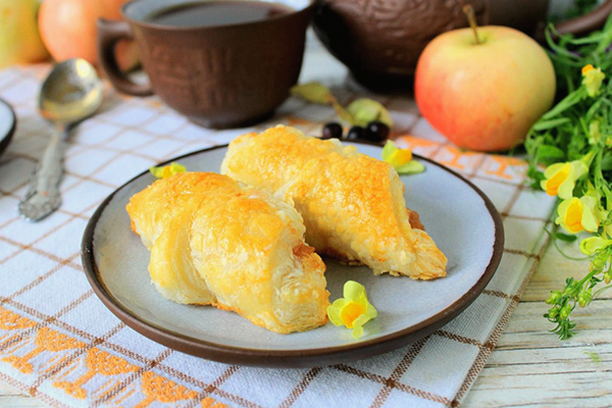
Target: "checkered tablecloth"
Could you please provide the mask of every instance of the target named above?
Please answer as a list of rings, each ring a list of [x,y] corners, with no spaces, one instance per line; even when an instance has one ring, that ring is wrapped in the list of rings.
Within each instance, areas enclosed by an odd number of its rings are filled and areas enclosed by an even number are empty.
[[[108,89],[102,112],[75,128],[66,157],[66,174],[61,187],[64,201],[60,210],[40,223],[30,223],[17,217],[17,203],[24,194],[29,176],[47,141],[48,125],[36,114],[35,99],[41,79],[47,72],[48,65],[11,68],[0,72],[0,96],[14,105],[19,122],[13,142],[0,160],[0,378],[54,406],[114,406],[249,407],[435,407],[459,405],[498,340],[531,274],[537,267],[546,240],[543,231],[554,201],[525,187],[526,163],[516,158],[459,151],[429,127],[409,98],[382,98],[396,120],[401,143],[464,174],[489,196],[503,216],[507,244],[500,268],[481,296],[460,316],[430,336],[394,352],[345,364],[307,369],[264,369],[223,364],[192,357],[156,344],[127,327],[104,308],[87,283],[79,261],[80,239],[88,219],[99,203],[118,186],[151,165],[180,154],[225,142],[250,129],[214,131],[196,127],[164,106],[156,97],[134,98],[120,96]],[[287,123],[314,135],[334,115],[330,109],[289,99],[273,119],[255,128],[260,129],[278,123]],[[345,102],[357,96],[335,81],[337,95]]]

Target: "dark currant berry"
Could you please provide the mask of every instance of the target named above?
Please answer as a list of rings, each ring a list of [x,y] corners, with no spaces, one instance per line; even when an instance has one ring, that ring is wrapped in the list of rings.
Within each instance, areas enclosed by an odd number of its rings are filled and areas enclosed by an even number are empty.
[[[346,136],[347,141],[348,140],[355,140],[364,139],[365,133],[365,128],[364,128],[360,126],[354,126],[352,127],[351,127]]]
[[[343,130],[342,126],[339,123],[335,122],[332,122],[325,124],[322,131],[322,139],[328,139],[335,138],[340,139],[342,138]]]
[[[374,121],[367,124],[365,138],[370,141],[375,142],[381,142],[387,139],[389,135],[390,131],[389,126],[382,122],[378,121]]]

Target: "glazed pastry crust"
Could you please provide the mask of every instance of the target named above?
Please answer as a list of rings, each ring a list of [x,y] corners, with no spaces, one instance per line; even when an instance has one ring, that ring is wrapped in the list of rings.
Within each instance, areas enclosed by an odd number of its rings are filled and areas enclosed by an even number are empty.
[[[406,209],[403,191],[404,187],[395,170],[387,163],[361,154],[352,146],[344,146],[336,139],[322,140],[306,136],[298,130],[287,126],[277,126],[259,134],[251,133],[240,136],[231,143],[222,165],[222,173],[250,185],[271,191],[294,202],[306,225],[306,241],[320,252],[351,262],[360,262],[368,266],[377,274],[386,273],[409,276],[416,279],[432,279],[445,276],[447,259],[427,233],[423,230],[417,215]]]
[[[329,303],[324,274],[325,265],[312,248],[304,243],[304,226],[301,217],[289,203],[218,174],[189,172],[158,180],[132,197],[126,208],[131,220],[133,229],[151,251],[149,270],[153,284],[164,297],[180,303],[213,305],[221,309],[234,311],[258,325],[279,333],[308,330],[326,323],[326,309]]]

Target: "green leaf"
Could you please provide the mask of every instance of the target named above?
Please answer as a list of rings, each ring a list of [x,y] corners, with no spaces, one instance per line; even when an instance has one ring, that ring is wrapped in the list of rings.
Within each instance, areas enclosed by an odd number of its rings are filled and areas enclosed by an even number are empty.
[[[390,127],[392,127],[393,123],[391,116],[385,107],[380,103],[374,100],[367,98],[359,98],[352,102],[347,108],[348,113],[353,117],[353,124],[361,126],[366,126],[369,122],[378,120],[386,124]]]
[[[577,238],[577,236],[576,235],[572,235],[566,234],[559,232],[557,232],[553,234],[554,237],[562,241],[569,242],[574,242]]]
[[[400,174],[416,174],[421,173],[425,170],[425,166],[420,162],[415,160],[411,160],[411,161],[403,165],[396,168],[396,171]]]
[[[568,118],[564,117],[565,118],[562,118],[547,120],[538,121],[533,127],[534,130],[539,131],[545,130],[557,127],[561,125],[566,123],[570,123],[572,121]]]
[[[556,105],[549,111],[542,116],[542,120],[547,120],[556,116],[560,114],[569,109],[578,103],[586,97],[586,91],[582,88],[580,88],[575,91],[571,93],[564,98]]]
[[[609,151],[605,152],[605,153],[601,162],[601,170],[605,171],[609,171],[612,170],[612,153]]]
[[[324,104],[326,105],[331,103],[335,100],[329,88],[322,84],[318,82],[310,82],[306,83],[293,86],[290,91],[292,95],[300,97],[311,103]]]
[[[537,153],[540,162],[546,164],[557,162],[565,159],[565,155],[564,151],[557,147],[556,146],[543,144],[539,146]]]
[[[584,354],[588,356],[593,362],[597,363],[601,363],[602,360],[600,355],[598,353],[594,352],[584,351]]]

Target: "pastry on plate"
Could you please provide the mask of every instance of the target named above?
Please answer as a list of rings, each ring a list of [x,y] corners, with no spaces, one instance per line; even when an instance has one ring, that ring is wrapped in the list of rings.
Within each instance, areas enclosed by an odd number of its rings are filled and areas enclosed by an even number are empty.
[[[158,180],[131,198],[126,208],[131,220],[132,228],[151,252],[149,270],[152,281],[159,292],[165,297],[176,302],[191,304],[208,304],[238,313],[255,324],[279,333],[302,331],[323,325],[326,321],[326,309],[329,303],[324,274],[325,265],[312,247],[305,244],[303,220],[292,205],[267,193],[245,185],[219,173],[187,172]]]
[[[432,279],[445,276],[447,259],[429,235],[422,229],[417,214],[406,208],[404,196],[404,186],[395,170],[387,163],[359,153],[354,146],[343,146],[337,139],[323,140],[306,136],[294,127],[276,126],[259,134],[251,133],[240,136],[231,142],[222,165],[222,173],[240,181],[258,188],[267,189],[294,203],[306,226],[306,242],[316,248],[319,253],[327,254],[345,261],[362,263],[370,267],[375,274],[389,273],[396,276],[403,275],[418,279]]]

